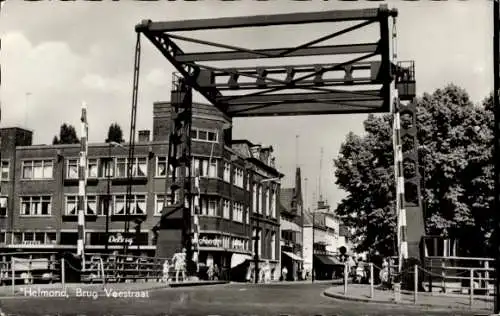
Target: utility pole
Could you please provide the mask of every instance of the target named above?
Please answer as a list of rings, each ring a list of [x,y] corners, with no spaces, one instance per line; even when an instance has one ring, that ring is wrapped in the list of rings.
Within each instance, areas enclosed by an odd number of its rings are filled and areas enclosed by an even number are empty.
[[[495,176],[495,181],[494,188],[495,194],[493,208],[496,218],[496,223],[494,237],[496,256],[495,268],[496,272],[495,283],[495,296],[494,313],[499,315],[500,311],[500,228],[500,212],[498,209],[500,206],[500,106],[499,102],[500,76],[499,62],[500,46],[499,36],[500,28],[499,0],[494,0],[493,5],[493,25],[493,54],[494,86],[493,100],[494,104],[494,117],[495,121],[494,128],[494,149],[493,158],[495,166],[494,174]]]
[[[312,215],[312,259],[311,278],[313,284],[315,280],[315,275],[314,262],[315,262],[314,258],[314,254],[315,236],[315,210],[313,210]]]

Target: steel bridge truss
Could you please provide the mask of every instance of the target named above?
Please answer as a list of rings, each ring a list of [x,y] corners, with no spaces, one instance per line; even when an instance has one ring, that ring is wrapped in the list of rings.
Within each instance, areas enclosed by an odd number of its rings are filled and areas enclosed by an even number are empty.
[[[395,77],[411,71],[399,66],[390,64],[389,18],[397,16],[397,12],[383,5],[378,8],[355,10],[349,10],[226,18],[161,22],[146,20],[136,26],[136,32],[144,34],[184,78],[186,83],[201,94],[212,104],[224,113],[232,117],[364,113],[388,112],[390,108],[390,86]],[[202,31],[219,29],[280,26],[285,25],[301,25],[326,22],[335,23],[355,22],[355,24],[295,47],[260,49],[250,49],[217,43],[176,34],[180,32]],[[379,24],[379,37],[378,41],[326,46],[324,42],[377,23]],[[225,62],[239,60],[256,60],[279,59],[279,63],[286,66],[268,66],[220,68],[203,64],[203,62]],[[330,56],[338,58],[347,55],[347,60],[339,63],[292,65],[286,65],[289,57]],[[211,52],[184,52],[178,42],[187,42],[225,50]],[[278,74],[284,79],[275,79]]]

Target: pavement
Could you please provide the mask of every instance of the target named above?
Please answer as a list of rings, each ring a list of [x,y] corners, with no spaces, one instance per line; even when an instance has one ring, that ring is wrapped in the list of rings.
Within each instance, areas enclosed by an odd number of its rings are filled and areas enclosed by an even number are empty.
[[[472,304],[469,295],[449,294],[422,292],[418,292],[416,300],[414,292],[408,291],[401,291],[400,300],[396,303],[394,292],[375,285],[372,298],[370,291],[370,286],[363,284],[348,284],[346,293],[344,295],[344,285],[337,284],[323,291],[325,296],[348,301],[387,304],[411,305],[436,309],[472,310],[481,312],[488,312],[493,310],[493,297],[477,296],[473,297]]]
[[[433,309],[423,306],[366,303],[335,299],[326,296],[322,294],[325,290],[337,286],[331,282],[327,283],[283,282],[264,284],[239,283],[172,288],[166,287],[141,291],[133,290],[146,295],[134,295],[126,297],[100,294],[83,296],[69,295],[65,297],[35,297],[21,296],[14,299],[0,299],[0,311],[7,315],[131,315],[170,315],[187,316],[226,315],[253,316],[262,315],[291,316],[332,315],[345,316],[363,315],[368,316],[375,315],[379,316],[448,315],[475,315],[478,311],[448,309]],[[132,286],[128,288],[124,287],[125,291],[132,291]]]

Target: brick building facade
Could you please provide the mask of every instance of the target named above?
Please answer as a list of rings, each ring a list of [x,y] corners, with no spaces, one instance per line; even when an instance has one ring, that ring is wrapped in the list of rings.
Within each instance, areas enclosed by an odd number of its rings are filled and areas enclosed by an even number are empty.
[[[271,147],[265,148],[246,141],[231,141],[230,120],[210,105],[193,104],[192,142],[192,171],[199,170],[201,177],[200,262],[217,264],[223,269],[243,263],[252,257],[253,249],[252,234],[256,229],[257,221],[263,233],[260,243],[259,252],[262,259],[270,262],[273,268],[278,266],[279,236],[279,214],[276,210],[279,197],[279,180],[282,176],[274,167]],[[32,132],[18,128],[0,129],[2,141],[0,216],[0,243],[2,251],[25,250],[75,251],[77,242],[77,219],[78,165],[79,145],[32,145]],[[86,252],[103,252],[107,243],[108,251],[121,251],[124,242],[130,243],[129,252],[153,255],[156,247],[152,229],[159,221],[168,182],[167,173],[168,137],[170,129],[170,105],[164,102],[154,103],[152,140],[148,131],[140,131],[136,144],[133,166],[132,200],[129,217],[125,217],[125,202],[127,187],[128,148],[126,144],[89,143],[88,150],[87,209],[86,216]],[[127,236],[124,230],[126,220],[131,220],[131,228]],[[136,233],[133,223],[137,218],[142,222]],[[109,202],[109,216],[106,216]]]

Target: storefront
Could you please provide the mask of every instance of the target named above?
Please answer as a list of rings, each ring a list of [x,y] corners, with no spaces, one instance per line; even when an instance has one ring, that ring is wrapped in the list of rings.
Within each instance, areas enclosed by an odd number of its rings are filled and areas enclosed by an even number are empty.
[[[313,262],[315,277],[318,280],[330,280],[341,274],[345,265],[341,261],[335,257],[331,255],[321,254],[314,254],[313,258],[314,260]]]
[[[281,262],[281,269],[286,268],[287,272],[286,281],[290,281],[301,280],[303,277],[302,273],[303,267],[303,259],[299,256],[290,251],[282,251]]]
[[[249,245],[249,240],[243,237],[233,236],[228,234],[216,233],[201,233],[198,241],[200,252],[199,257],[199,261],[201,268],[213,266],[218,273],[218,279],[235,279],[244,278],[245,272],[241,267],[250,258]]]
[[[25,251],[29,249],[30,252],[45,252],[49,250],[53,252],[75,252],[78,238],[78,233],[75,231],[63,231],[59,232],[53,231],[26,231],[20,232],[16,231],[11,233],[5,233],[2,239],[4,248],[15,249],[20,249],[20,251]],[[86,233],[86,246],[85,244],[86,253],[104,253],[107,245],[108,247],[108,252],[115,252],[121,253],[126,246],[128,253],[134,255],[143,255],[154,256],[155,246],[149,243],[149,236],[147,232],[125,234],[122,232],[111,231],[107,235],[105,231],[92,231]]]

